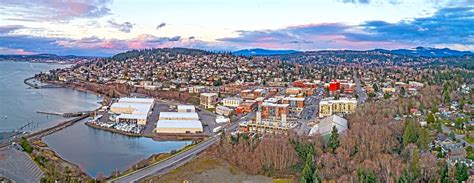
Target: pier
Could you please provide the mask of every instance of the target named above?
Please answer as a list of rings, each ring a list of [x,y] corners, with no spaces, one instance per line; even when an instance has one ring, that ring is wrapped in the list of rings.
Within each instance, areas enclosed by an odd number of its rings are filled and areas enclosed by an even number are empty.
[[[92,113],[86,113],[80,116],[61,123],[56,125],[39,131],[24,135],[21,137],[24,137],[28,139],[42,138],[43,137],[51,134],[61,130],[70,126],[92,115]],[[11,139],[11,141],[5,142],[0,143],[0,149],[9,145],[13,142],[17,142],[17,144],[20,140],[20,137],[16,137],[18,138]]]
[[[52,115],[61,116],[67,118],[77,117],[82,115],[91,113],[93,111],[85,111],[79,112],[67,113],[51,112],[41,111],[37,111],[37,113],[41,114]]]

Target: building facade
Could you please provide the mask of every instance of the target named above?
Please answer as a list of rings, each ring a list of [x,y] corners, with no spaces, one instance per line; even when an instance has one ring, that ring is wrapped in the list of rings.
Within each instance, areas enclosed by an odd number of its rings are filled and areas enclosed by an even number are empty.
[[[214,108],[217,103],[218,94],[216,93],[201,93],[200,98],[200,105],[205,108],[207,109]]]
[[[322,100],[319,105],[319,117],[325,117],[333,115],[331,114],[340,113],[347,114],[355,112],[355,110],[357,106],[357,100],[353,99],[342,98],[344,99],[334,100],[330,99]]]

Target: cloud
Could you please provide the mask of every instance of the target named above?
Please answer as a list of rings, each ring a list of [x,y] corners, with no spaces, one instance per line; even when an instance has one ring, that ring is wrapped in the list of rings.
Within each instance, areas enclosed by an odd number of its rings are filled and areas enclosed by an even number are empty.
[[[33,52],[29,52],[22,49],[15,49],[0,47],[0,54],[7,55],[27,55],[36,54]]]
[[[25,35],[0,35],[1,48],[0,53],[1,54],[32,53],[49,53],[63,55],[77,55],[100,56],[110,56],[117,53],[133,49],[155,48],[168,47],[173,47],[186,46],[188,39],[183,39],[179,36],[169,37],[159,37],[148,34],[143,34],[131,39],[105,39],[94,36],[80,39],[60,38],[41,37]]]
[[[396,41],[414,44],[427,44],[431,45],[438,44],[463,44],[470,45],[474,44],[472,38],[474,34],[474,11],[474,7],[458,7],[456,8],[445,8],[438,11],[432,16],[428,17],[418,18],[408,21],[402,21],[395,23],[391,23],[380,21],[370,21],[359,25],[359,28],[363,30],[365,34],[357,34],[350,33],[345,35],[350,39],[356,41],[364,40],[365,41]]]
[[[0,34],[7,34],[15,31],[16,30],[22,29],[25,28],[24,26],[20,25],[3,25],[5,26],[0,26]]]
[[[111,26],[111,27],[115,28],[119,31],[127,33],[130,33],[133,28],[134,25],[131,23],[130,22],[118,23],[113,20],[109,20],[108,22]]]
[[[382,21],[368,21],[358,25],[351,25],[340,23],[314,24],[295,26],[272,30],[242,31],[237,31],[238,36],[234,37],[228,37],[217,39],[223,44],[236,44],[244,48],[255,47],[260,47],[278,49],[301,49],[305,50],[326,49],[351,49],[394,48],[422,46],[451,45],[464,45],[468,48],[474,45],[474,7],[458,7],[456,8],[444,8],[439,10],[433,15],[429,17],[417,18],[410,20],[403,20],[399,22],[393,23]]]
[[[371,2],[368,0],[342,0],[343,3],[350,3],[359,4],[357,3],[364,4],[368,4]]]
[[[3,7],[3,14],[7,16],[7,19],[13,19],[27,21],[66,21],[78,18],[90,18],[101,17],[110,14],[110,10],[107,6],[111,3],[111,0],[20,0],[0,0],[0,6]]]
[[[157,25],[156,29],[158,30],[166,26],[166,23],[164,22],[162,23],[158,25]]]

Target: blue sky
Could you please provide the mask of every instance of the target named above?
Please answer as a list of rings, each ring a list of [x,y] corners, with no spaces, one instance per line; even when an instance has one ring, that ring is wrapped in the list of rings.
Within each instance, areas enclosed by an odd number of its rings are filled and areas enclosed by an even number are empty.
[[[186,47],[210,50],[235,50],[249,48],[312,50],[345,49],[363,50],[377,48],[394,49],[424,46],[474,51],[474,0],[303,0],[299,1],[253,0],[226,1],[222,0],[46,0],[0,0],[0,54],[30,54],[43,53],[109,56],[126,50],[135,49],[167,47]]]

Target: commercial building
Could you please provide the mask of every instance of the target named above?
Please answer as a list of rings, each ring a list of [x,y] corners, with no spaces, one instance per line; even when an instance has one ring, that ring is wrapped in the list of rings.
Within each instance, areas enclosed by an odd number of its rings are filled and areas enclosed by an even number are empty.
[[[220,115],[228,116],[232,114],[233,109],[229,108],[230,107],[221,106],[217,106],[216,109],[216,113]]]
[[[197,113],[195,112],[160,112],[159,116],[159,120],[199,120],[199,117]]]
[[[341,87],[341,85],[339,81],[332,81],[334,82],[330,82],[329,85],[329,90],[330,92],[339,91]]]
[[[339,134],[342,133],[348,129],[348,124],[347,120],[343,118],[336,115],[332,115],[330,116],[325,118],[320,121],[320,123],[315,125],[310,131],[309,135],[312,136],[310,135],[320,134],[321,136],[325,136],[330,135],[335,126]]]
[[[319,102],[319,117],[325,117],[330,116],[336,113],[340,113],[347,114],[355,112],[355,111],[357,104],[357,100],[355,99],[342,98],[338,100],[329,99],[325,99]]]
[[[215,108],[215,106],[217,102],[218,94],[216,93],[201,93],[200,98],[200,105],[207,109],[211,108]]]
[[[257,111],[255,119],[253,122],[242,124],[240,124],[241,128],[252,132],[267,133],[286,133],[290,127],[287,122],[288,108],[289,104],[282,104],[270,103],[264,102]],[[243,124],[246,127],[242,127]]]
[[[255,109],[257,106],[257,105],[256,101],[247,101],[243,103],[236,108],[236,113],[241,114],[248,113]]]
[[[223,101],[222,100],[224,106],[231,107],[238,107],[243,101],[243,99],[242,98],[232,97],[227,97],[229,98],[224,98]]]
[[[112,104],[110,108],[110,112],[114,114],[119,115],[115,119],[116,122],[122,123],[135,123],[139,125],[146,125],[148,117],[150,113],[154,106],[154,99],[146,98],[122,98],[117,102]]]
[[[201,122],[198,120],[157,120],[155,132],[158,133],[199,133],[203,132],[203,128]]]
[[[289,110],[295,113],[299,114],[304,108],[305,102],[304,104],[305,98],[303,97],[286,97],[282,99],[282,103],[285,104],[289,104]]]
[[[178,112],[186,112],[188,113],[195,112],[195,106],[193,105],[178,105],[177,108]]]
[[[194,106],[184,105],[178,105],[178,112],[160,112],[159,119],[156,124],[155,132],[158,133],[199,133],[203,132],[202,124],[199,120],[199,116],[194,110]]]

